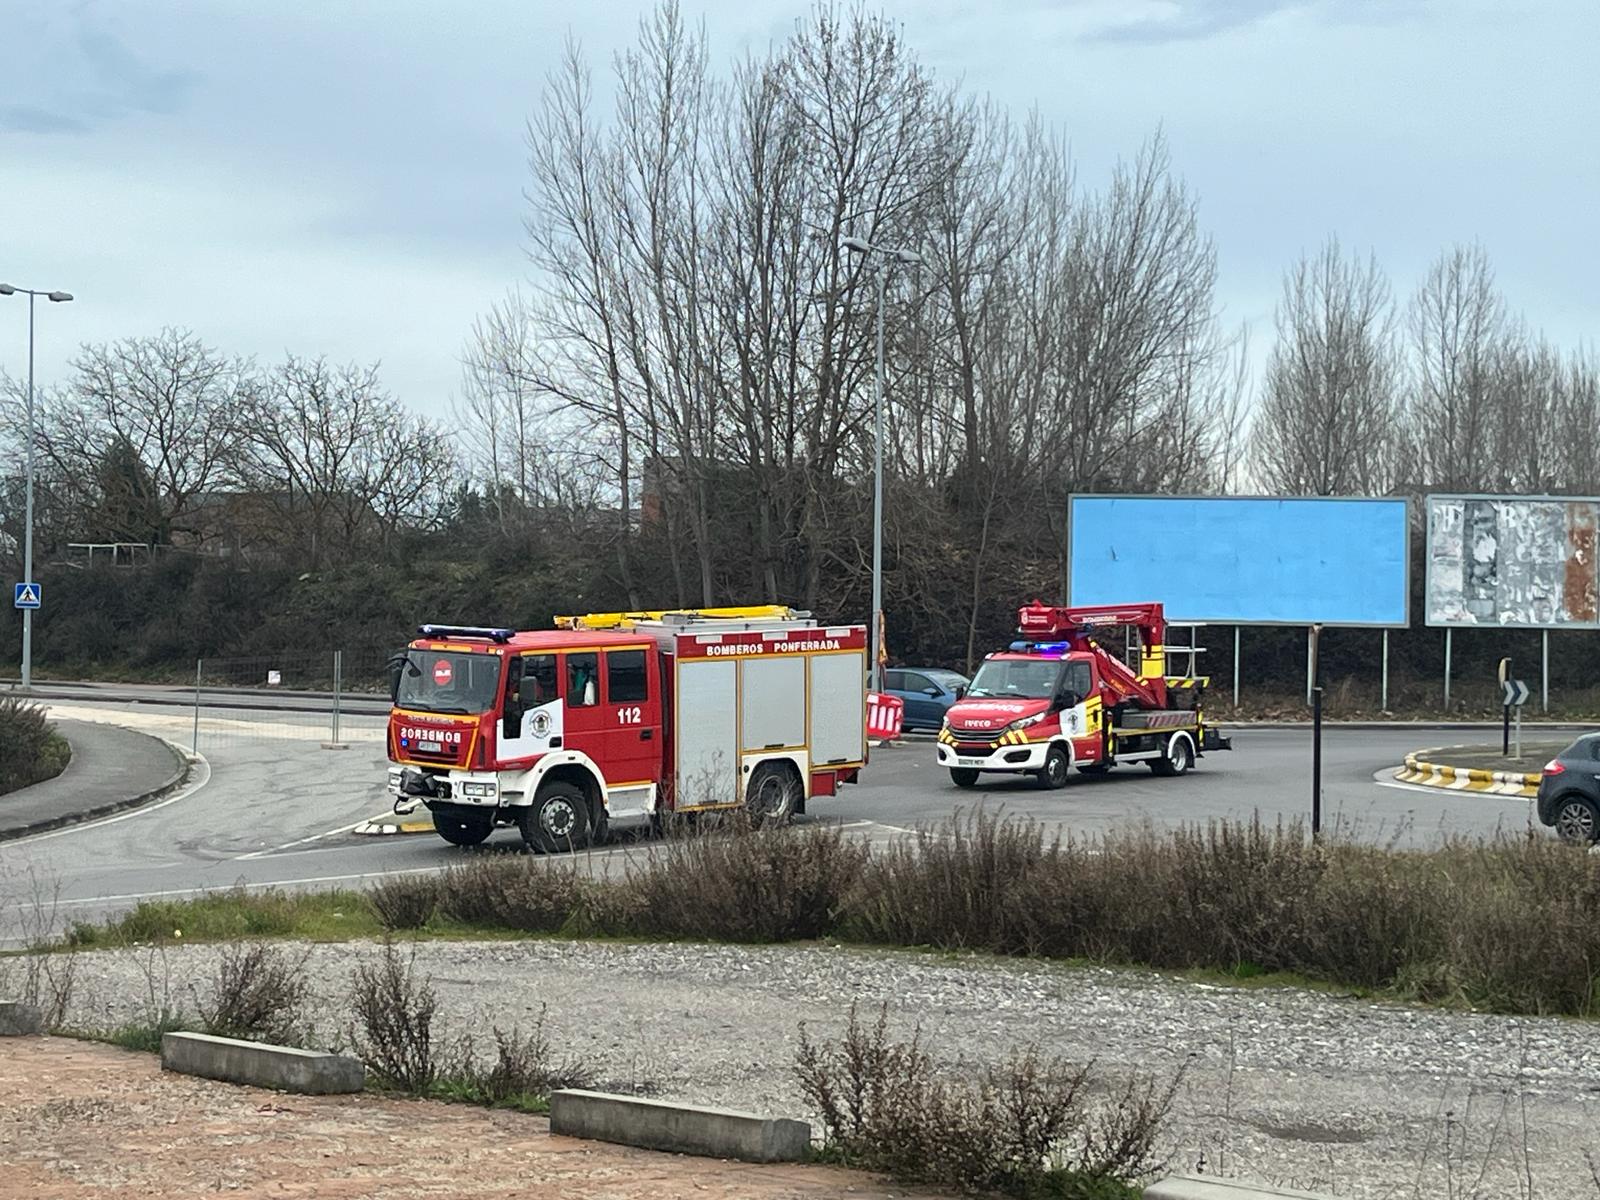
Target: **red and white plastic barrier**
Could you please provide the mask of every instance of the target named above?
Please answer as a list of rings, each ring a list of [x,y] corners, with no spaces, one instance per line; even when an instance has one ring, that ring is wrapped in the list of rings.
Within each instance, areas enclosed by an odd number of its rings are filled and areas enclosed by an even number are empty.
[[[867,729],[869,737],[884,740],[891,740],[900,736],[903,724],[904,702],[901,698],[890,695],[868,692]]]

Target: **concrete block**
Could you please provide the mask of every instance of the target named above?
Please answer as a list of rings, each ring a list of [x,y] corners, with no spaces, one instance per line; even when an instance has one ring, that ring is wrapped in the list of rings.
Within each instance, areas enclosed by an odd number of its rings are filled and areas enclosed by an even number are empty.
[[[35,1006],[16,1001],[0,1001],[0,1036],[27,1036],[38,1035],[43,1032],[43,1018],[41,1010]]]
[[[1175,1176],[1145,1187],[1143,1194],[1145,1200],[1333,1200],[1324,1194],[1230,1181],[1212,1176]]]
[[[224,1081],[305,1094],[331,1094],[361,1092],[365,1084],[365,1066],[359,1060],[332,1054],[193,1033],[164,1033],[161,1054],[163,1069]]]
[[[574,1089],[554,1091],[550,1099],[551,1133],[604,1141],[655,1150],[756,1162],[799,1161],[808,1155],[812,1130],[807,1122],[783,1118],[768,1118],[749,1113]]]

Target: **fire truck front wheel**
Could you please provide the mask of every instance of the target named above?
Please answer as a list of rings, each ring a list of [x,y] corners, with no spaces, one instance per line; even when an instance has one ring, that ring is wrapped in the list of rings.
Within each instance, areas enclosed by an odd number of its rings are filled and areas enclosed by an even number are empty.
[[[475,846],[486,840],[493,831],[493,820],[489,815],[473,813],[467,816],[436,808],[433,813],[435,829],[444,840],[455,846]]]
[[[1065,747],[1059,744],[1051,747],[1047,754],[1044,764],[1037,773],[1036,780],[1041,788],[1053,790],[1066,786],[1069,778],[1071,765],[1070,756]]]
[[[518,824],[524,842],[530,851],[537,853],[558,853],[584,848],[589,843],[590,821],[588,800],[580,787],[564,781],[548,781],[540,788],[533,804],[519,813]]]
[[[950,775],[953,783],[959,788],[971,788],[977,785],[979,773],[975,768],[950,768]]]

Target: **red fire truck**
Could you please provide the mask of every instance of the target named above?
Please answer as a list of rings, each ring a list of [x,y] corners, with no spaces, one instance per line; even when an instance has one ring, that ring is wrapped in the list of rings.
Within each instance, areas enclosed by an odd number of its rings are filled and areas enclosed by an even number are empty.
[[[1167,674],[1164,612],[1160,603],[1070,608],[1035,603],[1019,610],[1019,639],[1007,651],[988,655],[962,699],[950,707],[938,737],[937,757],[958,787],[974,787],[982,773],[1031,774],[1043,788],[1064,787],[1073,766],[1087,774],[1102,774],[1118,763],[1145,762],[1157,775],[1185,774],[1205,751],[1231,749],[1231,741],[1206,724],[1203,707],[1206,678]],[[1136,671],[1095,640],[1094,633],[1121,627],[1138,631],[1140,664]]]
[[[556,629],[536,631],[429,625],[391,663],[393,707],[388,727],[389,787],[397,812],[425,804],[441,837],[457,846],[481,843],[499,826],[516,825],[530,849],[546,852],[579,848],[603,836],[612,821],[658,819],[665,813],[746,807],[757,822],[782,824],[814,798],[855,780],[866,759],[864,626],[826,627],[787,607],[761,607],[558,616]]]

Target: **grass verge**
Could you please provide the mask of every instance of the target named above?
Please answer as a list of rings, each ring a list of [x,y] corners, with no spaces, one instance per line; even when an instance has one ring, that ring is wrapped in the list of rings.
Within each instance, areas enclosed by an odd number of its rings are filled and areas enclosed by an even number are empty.
[[[428,937],[549,935],[771,943],[825,938],[863,945],[1041,957],[1217,974],[1239,981],[1298,980],[1369,994],[1510,1013],[1599,1016],[1600,859],[1536,836],[1453,843],[1429,852],[1394,851],[1332,840],[1312,845],[1299,827],[1225,824],[1163,832],[1148,829],[1087,840],[1050,837],[1028,820],[965,817],[875,851],[833,828],[708,832],[672,838],[612,880],[591,880],[576,861],[481,853],[440,874],[390,877],[370,892],[229,892],[186,901],[146,902],[108,926],[75,926],[69,940],[80,947],[177,938],[295,937],[322,940],[404,933]]]

